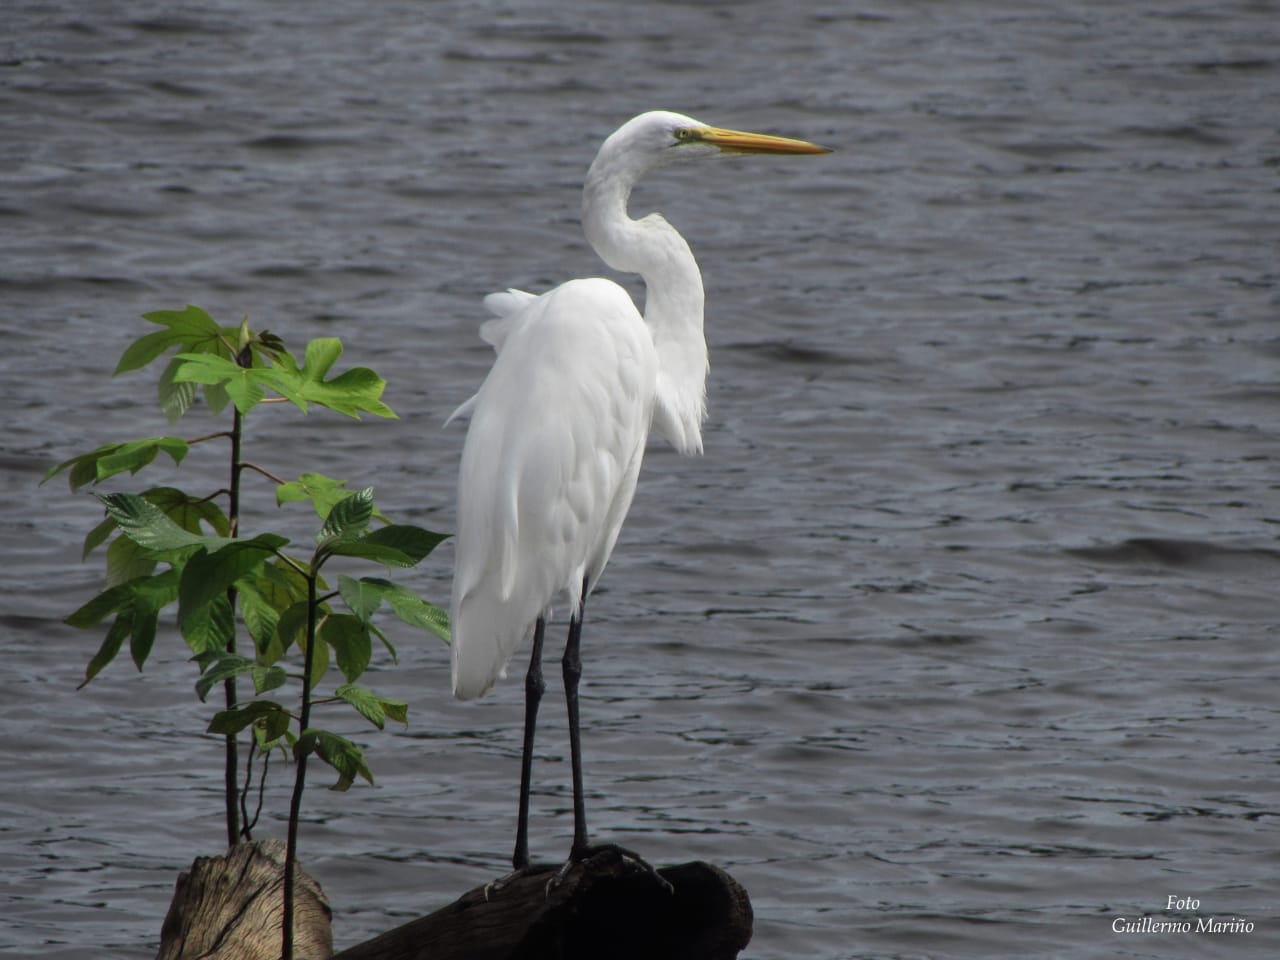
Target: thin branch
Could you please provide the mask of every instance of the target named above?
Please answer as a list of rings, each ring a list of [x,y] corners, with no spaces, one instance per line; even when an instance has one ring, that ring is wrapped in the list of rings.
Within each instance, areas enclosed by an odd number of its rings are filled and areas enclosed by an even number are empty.
[[[308,569],[303,566],[302,563],[296,560],[288,554],[278,551],[272,551],[276,556],[294,569],[294,571],[305,577],[308,575]]]
[[[239,466],[243,469],[251,469],[277,484],[282,485],[287,482],[264,468],[252,462],[246,461],[242,461]]]
[[[262,771],[259,782],[258,797],[258,802],[252,819],[248,824],[246,829],[250,827],[254,827],[258,821],[264,804],[265,784],[268,770],[271,751],[267,750],[262,752],[263,763],[262,767]]]
[[[232,431],[219,431],[213,433],[185,441],[189,446],[215,439],[223,437],[233,437]]]
[[[251,788],[253,775],[252,766],[257,749],[256,737],[251,737],[248,755],[245,766],[246,772],[244,787],[239,794],[239,799],[241,819],[240,836],[247,841],[252,841],[251,831],[256,822],[256,817],[250,822],[247,810],[247,796]]]

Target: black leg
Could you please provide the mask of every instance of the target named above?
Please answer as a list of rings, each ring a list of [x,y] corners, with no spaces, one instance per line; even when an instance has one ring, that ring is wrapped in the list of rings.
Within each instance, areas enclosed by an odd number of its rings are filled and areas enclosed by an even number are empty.
[[[582,670],[580,650],[581,631],[588,585],[584,580],[582,599],[575,616],[571,619],[568,637],[562,664],[568,714],[573,787],[574,827],[574,840],[569,859],[552,882],[562,881],[574,864],[587,860],[598,853],[610,851],[639,865],[651,875],[658,885],[670,893],[674,892],[673,885],[637,854],[615,844],[592,846],[589,842],[586,822],[582,768],[578,688]]]
[[[530,663],[526,678],[526,704],[522,759],[521,764],[521,781],[516,845],[513,856],[513,868],[518,871],[529,866],[528,831],[533,745],[538,707],[545,687],[541,666],[541,660],[545,626],[544,618],[539,617],[536,622]]]
[[[580,640],[586,593],[586,585],[584,581],[583,595],[576,613],[571,620],[562,666],[568,716],[572,772],[574,820],[574,839],[570,857],[571,861],[584,858],[588,853],[588,839],[586,821],[582,770],[578,688],[581,672]]]

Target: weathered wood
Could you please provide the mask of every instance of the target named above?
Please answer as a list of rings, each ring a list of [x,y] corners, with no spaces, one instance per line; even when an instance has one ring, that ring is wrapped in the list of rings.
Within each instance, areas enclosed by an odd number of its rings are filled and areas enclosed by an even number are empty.
[[[224,857],[197,857],[188,873],[180,873],[171,905],[164,921],[157,960],[276,960],[281,954],[285,844],[277,839],[235,845]],[[295,960],[328,960],[332,955],[331,912],[323,892],[313,878],[299,868],[295,885]]]
[[[477,887],[450,905],[339,953],[332,960],[577,960],[581,958],[695,960],[733,960],[750,940],[753,916],[747,892],[724,871],[703,862],[693,862],[657,871],[675,890],[670,891],[644,867],[610,849],[575,866],[559,879],[555,867],[526,872],[502,884]]]

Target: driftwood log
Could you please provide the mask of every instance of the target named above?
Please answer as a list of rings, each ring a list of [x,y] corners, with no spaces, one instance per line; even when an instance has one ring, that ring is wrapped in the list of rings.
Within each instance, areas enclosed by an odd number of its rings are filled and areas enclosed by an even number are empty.
[[[158,960],[279,960],[281,953],[285,843],[275,839],[235,845],[225,856],[196,858],[190,871],[179,875],[175,893],[163,925]],[[315,880],[299,868],[295,879],[294,960],[328,960],[332,955],[331,914],[326,898]]]
[[[524,873],[506,882],[478,887],[450,905],[339,953],[332,960],[578,960],[584,958],[619,960],[733,960],[751,939],[753,915],[746,891],[722,870],[706,863],[694,862],[657,870],[670,889],[643,866],[610,849],[572,867],[561,879],[555,867]]]
[[[298,872],[295,902],[295,960],[514,960],[573,960],[608,957],[612,960],[733,960],[751,939],[753,916],[747,892],[722,869],[698,861],[653,871],[610,847],[563,873],[556,866],[527,871],[510,879],[479,886],[449,905],[333,956],[329,906],[317,883],[303,871]],[[237,845],[226,856],[197,858],[189,872],[181,874],[163,928],[159,960],[279,960],[282,918],[284,843],[271,840]]]

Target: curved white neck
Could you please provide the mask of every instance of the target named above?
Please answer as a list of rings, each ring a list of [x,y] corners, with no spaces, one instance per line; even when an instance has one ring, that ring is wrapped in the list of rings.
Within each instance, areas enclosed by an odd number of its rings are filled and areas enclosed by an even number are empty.
[[[702,451],[701,424],[705,415],[705,385],[709,359],[703,331],[704,290],[698,265],[683,237],[661,215],[651,214],[638,221],[631,219],[626,209],[632,186],[648,169],[635,163],[625,150],[613,149],[607,140],[588,172],[583,198],[583,226],[587,239],[601,258],[616,270],[640,274],[647,285],[644,319],[652,335],[658,356],[659,368],[653,425],[682,454]]]

